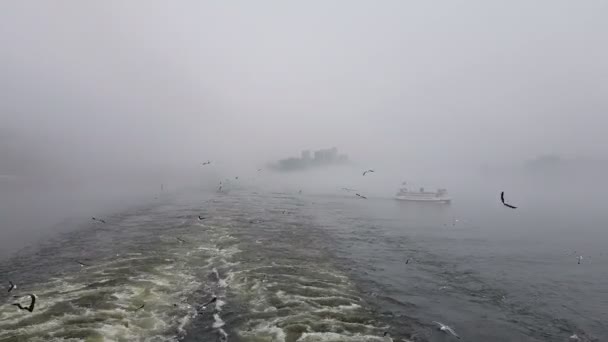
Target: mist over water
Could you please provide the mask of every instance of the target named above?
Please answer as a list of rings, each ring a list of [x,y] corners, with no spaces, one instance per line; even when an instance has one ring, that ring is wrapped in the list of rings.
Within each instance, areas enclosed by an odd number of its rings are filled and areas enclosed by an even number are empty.
[[[457,5],[392,1],[369,3],[348,1],[289,3],[271,1],[222,3],[102,2],[93,4],[62,0],[47,4],[24,1],[0,4],[0,274],[19,284],[18,295],[34,292],[40,297],[35,312],[16,311],[10,295],[0,307],[0,341],[43,341],[68,339],[88,341],[178,340],[283,341],[380,341],[387,330],[395,340],[448,341],[452,338],[435,330],[432,321],[448,323],[467,341],[566,341],[575,333],[582,342],[606,339],[608,236],[606,206],[608,155],[605,129],[608,125],[608,48],[602,43],[608,33],[606,1],[516,1],[502,4],[471,0]],[[447,188],[452,204],[440,205],[395,201],[395,193],[404,186],[411,190]],[[216,294],[218,303],[202,311],[198,306]],[[500,204],[501,191],[516,210]],[[73,259],[85,259],[92,267],[81,267]]]

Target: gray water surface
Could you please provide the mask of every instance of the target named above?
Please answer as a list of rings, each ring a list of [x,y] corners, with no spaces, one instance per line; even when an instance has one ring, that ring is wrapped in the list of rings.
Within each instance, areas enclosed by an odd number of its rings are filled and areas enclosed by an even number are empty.
[[[3,278],[19,285],[10,295],[35,293],[39,299],[33,313],[17,310],[8,294],[0,310],[0,341],[261,341],[383,341],[382,335],[387,330],[395,340],[428,341],[452,341],[457,339],[436,330],[433,320],[451,325],[464,341],[567,341],[573,333],[583,341],[602,341],[608,334],[608,275],[605,234],[597,226],[608,221],[601,213],[567,214],[537,207],[508,212],[494,203],[480,206],[465,202],[443,205],[406,203],[385,199],[362,200],[345,196],[314,196],[280,193],[256,193],[243,190],[219,194],[184,194],[162,197],[158,203],[106,217],[107,224],[86,223],[81,228],[25,250],[0,265]],[[215,295],[219,300],[202,309],[201,305]],[[577,265],[576,254],[585,254],[582,265]],[[79,266],[77,259],[91,266]]]

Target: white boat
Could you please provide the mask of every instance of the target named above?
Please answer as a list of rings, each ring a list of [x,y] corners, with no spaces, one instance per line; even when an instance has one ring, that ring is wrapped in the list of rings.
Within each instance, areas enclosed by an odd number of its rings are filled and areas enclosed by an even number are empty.
[[[408,201],[426,202],[445,203],[450,203],[451,199],[448,195],[446,189],[439,189],[435,192],[427,192],[424,188],[420,188],[419,192],[409,191],[407,188],[403,187],[396,193],[395,199],[399,200]]]

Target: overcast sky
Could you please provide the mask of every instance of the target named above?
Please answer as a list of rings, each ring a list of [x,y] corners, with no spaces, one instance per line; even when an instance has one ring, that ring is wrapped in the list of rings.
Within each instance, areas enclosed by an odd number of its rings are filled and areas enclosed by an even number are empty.
[[[210,158],[234,164],[258,164],[309,149],[335,146],[355,160],[372,163],[420,163],[435,165],[516,162],[544,153],[608,158],[606,131],[608,122],[608,1],[545,1],[239,1],[3,1],[0,5],[0,133],[8,141],[18,141],[20,151],[44,156],[57,163],[92,168],[127,168],[186,165]]]

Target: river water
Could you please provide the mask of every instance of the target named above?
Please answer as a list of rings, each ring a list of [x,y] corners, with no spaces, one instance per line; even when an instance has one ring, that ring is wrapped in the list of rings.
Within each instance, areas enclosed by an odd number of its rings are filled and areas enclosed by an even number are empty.
[[[19,287],[6,296],[0,311],[0,341],[383,341],[385,331],[396,341],[456,341],[454,337],[437,330],[433,320],[451,325],[464,341],[572,341],[569,336],[576,334],[580,341],[602,341],[608,339],[608,237],[601,227],[608,228],[605,212],[568,214],[549,208],[509,210],[494,202],[456,201],[450,205],[404,203],[384,198],[359,199],[349,194],[321,196],[292,193],[264,193],[245,189],[221,193],[184,193],[160,197],[155,204],[134,208],[104,218],[107,224],[89,222],[22,251],[0,264],[3,281],[13,280]],[[18,301],[27,306],[30,298],[11,298],[32,293],[38,296],[32,314],[9,304]],[[577,264],[577,255],[584,255],[581,265]],[[203,308],[215,296],[218,300]]]

